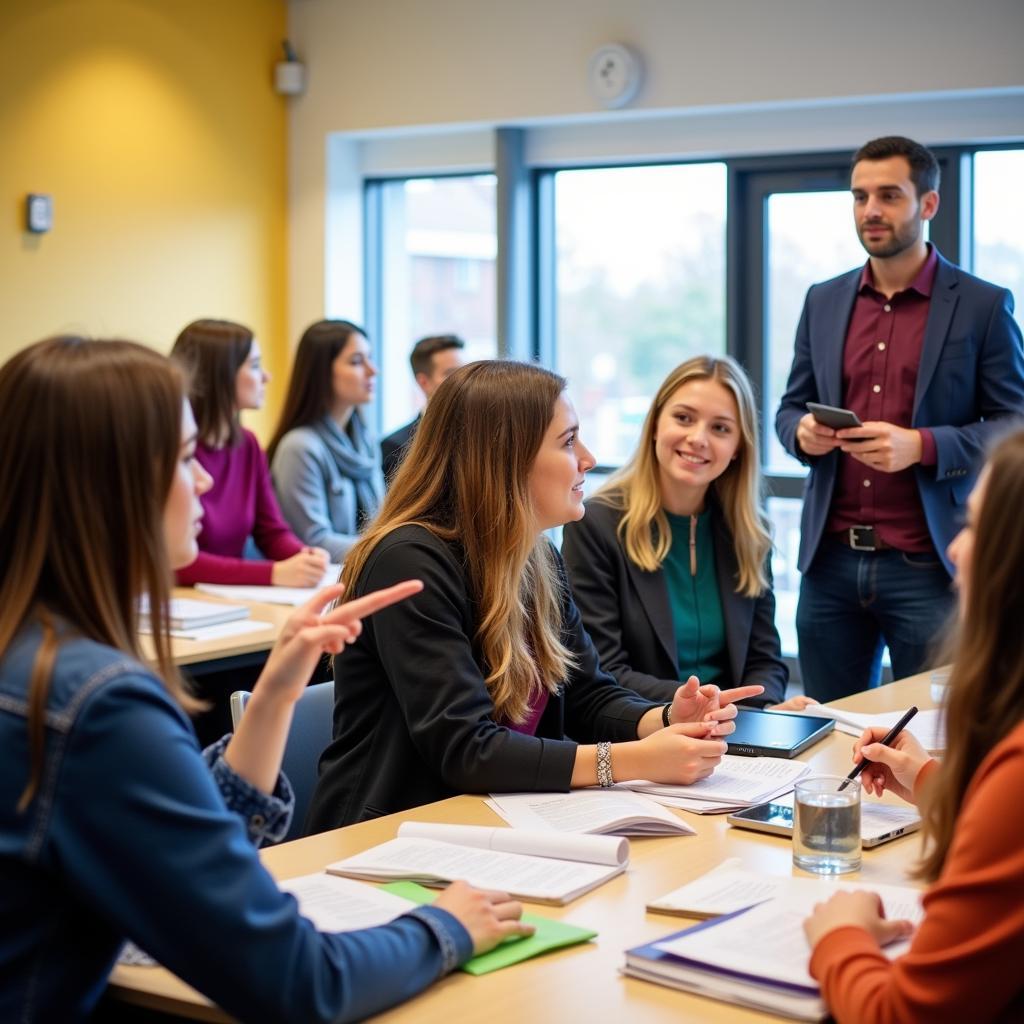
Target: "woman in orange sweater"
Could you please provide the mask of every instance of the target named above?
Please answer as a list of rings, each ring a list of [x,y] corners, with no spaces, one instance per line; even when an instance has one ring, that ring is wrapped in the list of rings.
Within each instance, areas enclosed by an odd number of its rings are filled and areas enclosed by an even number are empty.
[[[1019,810],[1024,791],[1024,535],[1019,519],[1024,503],[1024,430],[998,444],[968,502],[967,522],[948,550],[956,569],[961,623],[954,649],[946,711],[948,746],[941,766],[905,731],[891,748],[880,745],[881,730],[868,730],[855,745],[854,757],[872,760],[862,775],[865,790],[878,794],[887,789],[921,805],[927,845],[918,875],[932,883],[924,897],[925,916],[904,956],[889,962],[879,946],[912,933],[909,922],[885,920],[873,894],[841,892],[817,907],[803,925],[813,951],[810,967],[838,1024],[1024,1021],[1024,826]]]

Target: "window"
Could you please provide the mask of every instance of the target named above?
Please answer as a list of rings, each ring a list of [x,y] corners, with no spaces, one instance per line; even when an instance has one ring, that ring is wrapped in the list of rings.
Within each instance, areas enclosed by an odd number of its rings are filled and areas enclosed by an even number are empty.
[[[774,417],[785,387],[792,361],[794,337],[807,290],[814,283],[823,281],[864,263],[866,256],[854,229],[850,192],[845,191],[775,192],[767,197],[766,225],[767,256],[766,277],[766,346],[768,363],[765,375],[764,406],[766,448],[765,465],[770,472],[804,474],[804,468],[784,450],[775,433]]]
[[[1021,191],[1021,183],[1024,179],[1024,149],[977,152],[974,156],[973,179],[973,271],[980,277],[1010,289],[1015,299],[1015,318],[1024,328],[1024,195]]]
[[[555,282],[555,368],[570,379],[570,390],[579,414],[583,438],[601,465],[620,466],[631,454],[652,397],[667,372],[687,358],[705,352],[725,352],[724,288],[726,177],[723,163],[559,171],[554,176]]]
[[[368,186],[368,205],[379,200],[379,267],[367,269],[379,273],[378,327],[370,323],[367,329],[379,331],[381,429],[386,434],[411,419],[422,405],[422,398],[412,376],[407,357],[417,339],[433,334],[457,333],[466,343],[466,359],[493,358],[496,353],[495,261],[497,248],[495,202],[495,178],[491,175],[470,176],[422,178],[372,183]]]
[[[589,493],[631,455],[655,389],[670,369],[693,354],[729,352],[747,368],[759,398],[768,512],[773,528],[777,623],[787,657],[797,653],[794,622],[799,580],[797,556],[805,468],[783,451],[774,434],[774,418],[790,369],[797,323],[808,286],[862,265],[866,258],[854,228],[849,187],[849,152],[738,158],[714,162],[552,170],[515,167],[515,234],[509,233],[515,288],[503,279],[505,345],[522,358],[532,354],[567,377],[586,441],[600,465],[588,478]],[[406,362],[412,342],[429,333],[456,331],[468,341],[470,358],[496,356],[496,178],[486,174],[371,182],[367,185],[368,327],[381,347],[383,426],[387,431],[408,420],[421,402]],[[1015,293],[1017,322],[1024,321],[1024,151],[1018,148],[959,146],[933,149],[942,169],[942,203],[928,233],[943,255]],[[518,189],[519,177],[538,187]],[[531,239],[517,252],[516,236]]]

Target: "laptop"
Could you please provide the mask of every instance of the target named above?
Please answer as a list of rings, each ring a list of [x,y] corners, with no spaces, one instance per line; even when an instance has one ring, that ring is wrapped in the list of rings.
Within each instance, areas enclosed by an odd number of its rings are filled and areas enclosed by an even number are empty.
[[[863,848],[871,848],[906,834],[917,831],[921,823],[920,815],[914,807],[863,800],[861,806],[861,824],[862,844]],[[793,828],[793,793],[729,814],[727,821],[733,826],[792,838]]]
[[[835,724],[833,720],[805,714],[790,714],[782,712],[769,712],[739,708],[735,722],[736,730],[724,738],[728,745],[728,753],[736,755],[793,758],[833,731]]]

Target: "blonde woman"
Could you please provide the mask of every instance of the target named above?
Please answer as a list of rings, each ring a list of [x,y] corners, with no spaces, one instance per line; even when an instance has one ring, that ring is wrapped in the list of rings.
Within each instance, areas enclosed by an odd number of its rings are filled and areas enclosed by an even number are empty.
[[[698,356],[673,369],[659,389],[645,420],[639,446],[630,461],[586,504],[587,516],[565,528],[562,550],[576,602],[605,669],[623,685],[653,700],[669,700],[683,679],[690,693],[703,685],[723,703],[743,699],[743,687],[753,684],[764,689],[747,703],[796,709],[814,701],[798,696],[783,704],[788,673],[781,656],[769,566],[770,538],[762,511],[756,411],[751,385],[741,367],[729,357]]]
[[[349,597],[413,576],[424,581],[424,591],[400,605],[379,612],[336,662],[335,739],[321,759],[321,777],[308,824],[314,830],[359,821],[463,792],[564,790],[634,777],[684,784],[711,774],[723,753],[736,711],[698,694],[677,694],[658,704],[628,692],[602,671],[568,590],[561,561],[543,531],[583,516],[582,481],[595,461],[578,436],[578,422],[561,377],[537,367],[513,362],[476,362],[454,372],[437,389],[377,517],[346,559],[342,582]]]

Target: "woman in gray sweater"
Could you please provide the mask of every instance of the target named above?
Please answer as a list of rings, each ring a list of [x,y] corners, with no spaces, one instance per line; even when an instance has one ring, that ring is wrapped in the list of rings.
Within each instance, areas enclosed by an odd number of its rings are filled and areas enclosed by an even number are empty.
[[[334,562],[341,562],[358,538],[359,530],[377,511],[383,487],[376,444],[372,443],[359,408],[371,400],[376,372],[364,332],[356,325],[344,320],[322,320],[309,327],[300,340],[283,411],[268,451],[276,493],[283,515],[297,535],[308,544],[328,550]]]

